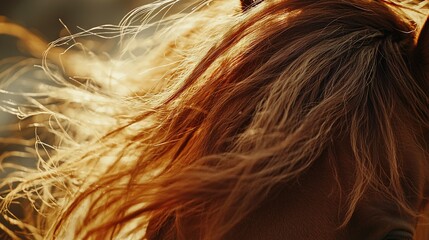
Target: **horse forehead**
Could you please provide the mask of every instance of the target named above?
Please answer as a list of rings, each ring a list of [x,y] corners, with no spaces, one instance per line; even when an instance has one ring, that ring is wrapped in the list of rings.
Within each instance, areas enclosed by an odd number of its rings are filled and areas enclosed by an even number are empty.
[[[429,130],[421,132],[414,134],[410,131],[402,131],[401,138],[399,144],[399,158],[401,161],[401,169],[402,177],[406,183],[404,187],[405,191],[419,191],[423,196],[421,197],[429,197]]]
[[[340,223],[338,220],[338,213],[339,199],[337,194],[338,190],[332,166],[326,158],[317,162],[314,166],[295,182],[288,184],[263,202],[259,208],[248,216],[247,218],[232,231],[227,239],[311,239],[315,240],[320,239],[349,239],[344,230],[336,231]]]
[[[387,177],[391,171],[398,171],[404,191],[404,195],[410,198],[414,201],[419,201],[425,197],[429,197],[429,168],[428,148],[429,144],[429,131],[423,131],[418,127],[413,127],[412,124],[398,124],[394,123],[396,131],[397,155],[397,161],[398,165],[392,165],[393,160],[388,158],[382,158],[374,164],[380,167],[379,171],[386,173]],[[336,159],[333,160],[333,164],[337,170],[343,190],[351,188],[355,181],[356,164],[350,144],[348,140],[342,140],[339,146],[336,147]],[[384,178],[379,176],[386,186],[393,187],[388,177]]]
[[[307,172],[295,182],[284,187],[283,190],[272,196],[263,203],[260,208],[255,211],[232,231],[229,239],[262,239],[267,236],[271,239],[320,239],[351,239],[350,236],[359,236],[354,239],[365,239],[370,228],[378,228],[381,236],[385,230],[383,225],[412,226],[416,221],[413,216],[409,216],[399,210],[395,203],[376,191],[370,191],[365,194],[356,209],[352,219],[346,228],[339,228],[342,222],[342,217],[346,207],[346,196],[352,187],[355,180],[353,156],[350,145],[342,143],[336,150],[335,159],[323,157]],[[410,139],[411,135],[405,133],[400,145],[399,157],[402,164],[402,176],[406,198],[416,211],[421,207],[425,185],[425,155],[420,146],[414,145]]]

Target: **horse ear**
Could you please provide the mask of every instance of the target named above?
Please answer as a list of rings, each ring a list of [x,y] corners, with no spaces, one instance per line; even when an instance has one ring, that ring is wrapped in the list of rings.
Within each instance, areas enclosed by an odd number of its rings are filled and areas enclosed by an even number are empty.
[[[250,8],[260,3],[263,0],[241,0],[241,7],[243,12],[244,12]]]
[[[429,74],[429,17],[428,17],[421,30],[418,37],[416,48],[417,59],[419,64],[423,69],[425,71]]]

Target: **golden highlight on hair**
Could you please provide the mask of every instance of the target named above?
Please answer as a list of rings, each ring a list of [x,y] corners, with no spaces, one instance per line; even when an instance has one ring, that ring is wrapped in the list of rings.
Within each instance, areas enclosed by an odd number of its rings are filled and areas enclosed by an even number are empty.
[[[186,232],[192,231],[201,239],[221,239],[278,188],[296,180],[321,158],[335,159],[335,150],[350,144],[356,169],[353,187],[344,199],[343,225],[349,221],[358,203],[369,189],[382,193],[408,212],[418,215],[406,202],[401,182],[400,127],[429,129],[428,82],[412,57],[424,10],[413,6],[388,1],[362,0],[338,1],[267,0],[242,11],[239,1],[197,1],[178,14],[154,20],[155,15],[162,15],[175,1],[169,0],[154,3],[136,10],[118,26],[108,26],[91,30],[100,35],[120,37],[118,57],[103,58],[92,53],[78,42],[86,33],[61,39],[53,43],[45,54],[43,68],[53,83],[40,83],[37,93],[23,94],[27,102],[19,107],[9,102],[1,103],[0,108],[23,118],[20,129],[32,129],[37,137],[13,142],[27,146],[22,154],[37,156],[37,169],[6,162],[2,167],[15,169],[0,184],[6,191],[2,193],[1,208],[6,219],[34,239],[134,239],[185,239]],[[16,218],[8,209],[21,199],[26,199],[28,216],[23,219]],[[418,136],[411,136],[409,142],[425,149]],[[50,144],[41,140],[39,134],[50,135]],[[19,238],[18,234],[9,231],[11,238]],[[386,187],[386,177],[391,185]]]

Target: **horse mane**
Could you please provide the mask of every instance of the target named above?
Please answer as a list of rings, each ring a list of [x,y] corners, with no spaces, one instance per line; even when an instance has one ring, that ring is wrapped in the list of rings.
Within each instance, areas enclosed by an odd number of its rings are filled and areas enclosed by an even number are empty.
[[[24,197],[32,203],[37,219],[15,220],[7,210],[5,216],[37,239],[74,237],[101,239],[106,236],[183,239],[188,225],[203,239],[220,239],[277,189],[298,179],[321,158],[331,158],[335,167],[335,150],[350,144],[356,170],[353,188],[345,200],[344,225],[349,221],[357,204],[369,188],[382,193],[413,214],[417,214],[406,202],[401,181],[400,141],[399,128],[429,128],[428,82],[415,59],[415,44],[419,27],[417,20],[404,12],[410,9],[390,1],[336,1],[273,0],[262,2],[242,12],[238,2],[220,1],[186,15],[165,20],[168,27],[144,42],[144,56],[122,65],[128,72],[118,84],[128,90],[122,95],[109,88],[110,82],[92,75],[94,84],[70,84],[63,75],[47,70],[57,85],[46,86],[46,95],[50,100],[42,104],[31,102],[39,108],[22,108],[20,113],[27,117],[39,112],[48,131],[57,136],[57,147],[43,150],[41,142],[36,143],[39,164],[38,169],[26,169],[10,174],[0,186],[15,185],[3,199],[2,209],[8,209],[15,200]],[[412,136],[410,144],[421,145],[421,136]],[[72,54],[66,60],[72,65],[79,55]],[[386,177],[395,191],[391,192],[385,184]],[[130,22],[125,21],[122,30],[131,28]],[[78,100],[83,95],[87,101]],[[54,50],[61,46],[51,45]]]

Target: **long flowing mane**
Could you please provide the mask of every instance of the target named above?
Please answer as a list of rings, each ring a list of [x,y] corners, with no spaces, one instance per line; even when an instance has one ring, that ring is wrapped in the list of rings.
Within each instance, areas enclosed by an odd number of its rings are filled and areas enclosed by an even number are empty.
[[[21,126],[56,137],[52,144],[45,144],[35,137],[35,150],[27,149],[27,153],[37,155],[38,165],[36,169],[10,164],[4,166],[18,169],[0,183],[2,187],[11,186],[3,196],[1,205],[5,218],[36,239],[102,239],[106,236],[117,238],[185,239],[186,233],[193,230],[200,239],[220,239],[281,187],[295,182],[321,158],[331,159],[333,168],[341,172],[335,162],[337,149],[350,148],[355,166],[353,187],[344,198],[343,225],[349,221],[357,204],[369,189],[380,192],[412,214],[420,215],[407,204],[401,178],[401,133],[416,129],[429,129],[429,83],[416,59],[415,46],[425,11],[415,6],[388,1],[338,0],[314,1],[290,0],[274,0],[255,3],[243,10],[238,1],[201,1],[193,6],[196,10],[179,14],[154,22],[146,17],[142,26],[133,26],[145,11],[168,9],[174,1],[156,2],[129,15],[113,32],[120,32],[122,51],[118,61],[82,54],[72,42],[83,34],[55,41],[44,55],[44,70],[55,81],[51,84],[42,84],[38,93],[24,95],[28,103],[19,108],[8,102],[2,103],[1,108],[37,124]],[[8,209],[20,198],[25,198],[33,210],[27,219],[16,219]],[[407,144],[417,145],[428,154],[421,135],[410,135]],[[160,28],[154,35],[143,40],[139,34]]]

